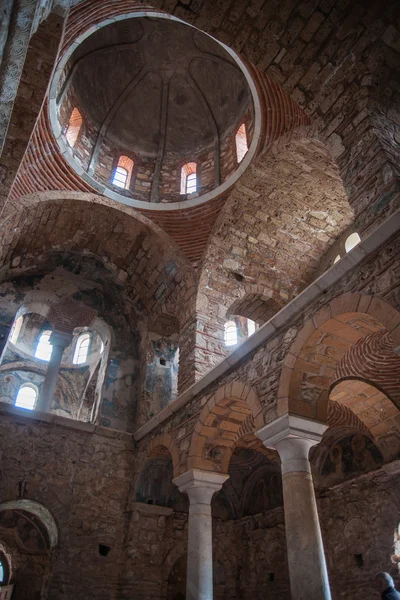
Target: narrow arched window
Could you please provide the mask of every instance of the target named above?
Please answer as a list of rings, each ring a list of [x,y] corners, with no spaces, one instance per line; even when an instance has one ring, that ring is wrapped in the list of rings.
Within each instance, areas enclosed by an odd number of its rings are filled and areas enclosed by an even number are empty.
[[[245,124],[243,123],[239,128],[236,134],[235,140],[236,142],[236,146],[237,160],[239,164],[242,161],[246,154],[248,150],[247,136]]]
[[[181,194],[189,194],[193,193],[197,191],[197,166],[195,162],[190,162],[192,163],[187,163],[182,167],[181,172]]]
[[[0,557],[0,585],[5,583],[5,571],[4,567],[3,562]]]
[[[81,364],[85,363],[87,359],[90,341],[90,334],[84,333],[78,337],[76,344],[73,360],[73,364]]]
[[[14,322],[10,338],[11,343],[15,344],[18,340],[19,334],[20,333],[23,322],[23,317],[21,314]]]
[[[358,233],[354,232],[346,239],[345,246],[346,253],[350,252],[351,250],[361,242],[361,239]]]
[[[336,264],[341,258],[340,254],[339,256],[338,254],[334,260],[333,264]]]
[[[23,384],[19,389],[15,402],[15,406],[18,407],[30,410],[33,410],[35,407],[38,395],[37,388],[31,384]]]
[[[112,184],[123,189],[129,189],[134,165],[133,160],[126,156],[120,156],[117,166],[114,173]]]
[[[82,117],[78,109],[74,108],[71,114],[67,128],[65,134],[66,139],[71,147],[74,147],[78,137],[83,121]]]
[[[237,334],[237,330],[236,323],[233,321],[229,321],[225,323],[224,334],[225,345],[227,346],[231,346],[236,345],[238,341]]]
[[[35,357],[45,361],[49,361],[51,357],[52,351],[52,346],[50,342],[51,330],[44,330],[41,335],[38,342],[35,353]]]

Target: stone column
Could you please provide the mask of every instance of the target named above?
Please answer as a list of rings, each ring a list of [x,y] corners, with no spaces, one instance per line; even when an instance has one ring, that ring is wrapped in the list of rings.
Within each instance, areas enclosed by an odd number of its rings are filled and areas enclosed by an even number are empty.
[[[230,475],[193,469],[174,479],[173,483],[178,486],[180,491],[188,493],[190,504],[189,511],[188,534],[187,571],[186,600],[213,600],[213,574],[211,502],[213,494],[221,488]]]
[[[50,412],[58,375],[60,370],[62,357],[65,348],[69,345],[72,340],[72,334],[69,334],[57,331],[53,331],[49,340],[52,346],[52,353],[48,365],[46,374],[37,406],[37,410],[44,412]]]
[[[257,436],[262,440],[265,446],[276,449],[280,456],[282,472],[286,538],[292,600],[331,600],[331,595],[320,527],[309,460],[308,456],[310,448],[319,442],[327,426],[301,417],[286,415],[267,425],[257,432]]]

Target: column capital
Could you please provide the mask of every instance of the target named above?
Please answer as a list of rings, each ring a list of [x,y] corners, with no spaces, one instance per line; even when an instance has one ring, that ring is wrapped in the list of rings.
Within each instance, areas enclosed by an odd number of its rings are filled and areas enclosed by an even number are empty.
[[[275,444],[283,439],[292,438],[298,438],[308,440],[313,445],[319,443],[323,434],[329,426],[323,423],[304,418],[296,415],[285,414],[274,421],[261,428],[256,434],[262,441],[266,447],[275,448]]]
[[[206,504],[210,505],[212,497],[215,492],[220,490],[223,484],[229,477],[229,475],[215,472],[199,470],[200,469],[192,469],[175,478],[172,480],[174,484],[178,486],[179,490],[188,494],[191,506],[193,504]]]
[[[56,346],[65,349],[71,342],[74,336],[70,333],[62,332],[57,330],[53,330],[50,337],[49,341],[52,346]]]
[[[310,448],[320,442],[323,434],[328,427],[328,425],[301,417],[294,415],[287,414],[280,417],[276,420],[260,429],[256,434],[266,447],[272,448],[277,450],[280,456],[282,463],[282,474],[295,471],[303,471],[310,472],[311,470],[308,458]]]

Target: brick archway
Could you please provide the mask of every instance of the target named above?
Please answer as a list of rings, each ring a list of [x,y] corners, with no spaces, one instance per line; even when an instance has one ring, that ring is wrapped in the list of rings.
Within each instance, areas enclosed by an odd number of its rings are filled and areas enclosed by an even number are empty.
[[[187,467],[190,469],[195,468],[212,471],[227,472],[231,456],[236,443],[242,437],[261,428],[264,424],[264,419],[260,402],[254,390],[239,380],[221,387],[211,396],[201,411],[192,436]]]
[[[396,351],[400,344],[400,313],[380,298],[355,294],[343,294],[324,307],[308,320],[297,335],[287,355],[281,374],[278,395],[278,416],[289,412],[321,421],[326,421],[330,389],[338,377],[337,370],[351,356],[350,350],[361,340],[379,332],[386,335],[392,351],[392,360],[397,361]],[[353,378],[359,376],[358,371],[352,373]],[[363,373],[362,379],[366,379],[366,373]]]
[[[174,478],[178,476],[180,472],[179,468],[180,464],[180,454],[179,449],[174,439],[168,433],[164,433],[151,439],[147,447],[146,460],[161,456],[170,455],[173,463],[173,472]]]

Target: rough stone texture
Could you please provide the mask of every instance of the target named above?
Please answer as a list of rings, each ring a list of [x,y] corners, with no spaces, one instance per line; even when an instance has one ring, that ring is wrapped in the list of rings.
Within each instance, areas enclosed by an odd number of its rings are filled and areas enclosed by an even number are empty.
[[[43,580],[43,598],[176,600],[184,592],[187,534],[187,499],[176,491],[171,480],[193,467],[231,475],[213,502],[215,598],[290,598],[278,456],[265,448],[254,433],[286,412],[326,422],[329,426],[311,461],[334,600],[375,597],[372,579],[376,571],[387,570],[398,576],[398,566],[390,561],[399,528],[399,433],[400,239],[398,233],[372,253],[367,240],[324,278],[340,277],[322,293],[305,290],[306,309],[294,309],[289,323],[280,327],[278,311],[345,252],[345,239],[355,230],[364,238],[398,207],[398,3],[375,4],[345,0],[257,1],[159,0],[153,6],[174,14],[222,40],[242,56],[257,88],[263,118],[257,156],[237,184],[222,197],[190,209],[138,211],[93,193],[87,181],[67,165],[52,136],[46,99],[22,164],[20,160],[47,86],[58,45],[47,44],[46,34],[35,39],[47,47],[29,50],[26,66],[34,80],[26,95],[21,84],[12,118],[20,123],[7,139],[13,160],[6,174],[6,188],[21,166],[3,215],[3,236],[0,251],[0,339],[4,346],[17,311],[29,300],[53,307],[47,317],[70,332],[77,307],[100,320],[110,331],[109,359],[92,376],[105,387],[89,385],[85,403],[100,403],[91,423],[19,410],[2,402],[0,425],[0,500],[27,498],[41,503],[55,518],[60,538],[48,561],[26,553],[21,563],[15,548],[16,526],[5,527],[0,509],[0,543],[8,544],[18,584],[18,565],[28,561],[35,587]],[[200,393],[173,401],[176,390],[176,359],[179,345],[179,387],[183,391],[227,355],[222,336],[225,318],[267,320],[275,315],[268,340],[245,356],[239,348]],[[140,7],[129,0],[85,0],[74,5],[68,19],[60,54],[87,28]],[[17,360],[7,349],[4,366],[15,377],[21,365],[26,379],[41,376],[36,365]],[[100,158],[104,179],[116,165],[112,146]],[[143,195],[150,171],[138,160],[133,182],[141,181]],[[131,432],[161,408],[151,423],[133,438]],[[82,130],[81,151],[88,154],[90,131]],[[227,165],[233,165],[233,139],[224,150]],[[347,268],[359,256],[365,256],[355,269]],[[25,144],[13,146],[19,134]]]

